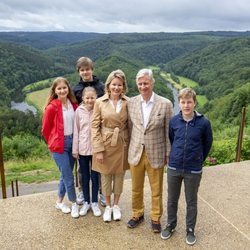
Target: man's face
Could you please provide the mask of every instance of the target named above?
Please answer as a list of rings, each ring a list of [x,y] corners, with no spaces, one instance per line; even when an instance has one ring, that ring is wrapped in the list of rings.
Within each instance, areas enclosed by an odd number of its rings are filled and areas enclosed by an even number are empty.
[[[149,76],[147,75],[145,75],[137,79],[137,86],[139,91],[143,98],[143,99],[147,99],[151,97],[153,90],[153,84]]]
[[[181,110],[183,115],[186,116],[192,116],[193,114],[194,109],[196,104],[194,101],[192,97],[188,98],[180,98],[179,105],[179,106]]]

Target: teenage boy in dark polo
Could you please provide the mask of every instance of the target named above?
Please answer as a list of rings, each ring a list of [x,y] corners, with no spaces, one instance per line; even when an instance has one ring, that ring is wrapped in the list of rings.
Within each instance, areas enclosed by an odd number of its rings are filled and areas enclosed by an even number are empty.
[[[186,203],[187,207],[186,214],[186,243],[192,245],[197,241],[194,232],[197,215],[197,196],[201,178],[202,176],[202,169],[203,163],[209,153],[212,143],[212,132],[209,120],[194,110],[196,103],[196,94],[191,88],[186,88],[181,90],[178,97],[181,112],[175,116],[170,120],[169,129],[169,137],[171,145],[171,149],[169,159],[167,173],[168,190],[167,213],[167,226],[161,233],[161,239],[169,239],[174,231],[177,224],[177,216],[178,202],[181,189],[182,181],[184,181]]]

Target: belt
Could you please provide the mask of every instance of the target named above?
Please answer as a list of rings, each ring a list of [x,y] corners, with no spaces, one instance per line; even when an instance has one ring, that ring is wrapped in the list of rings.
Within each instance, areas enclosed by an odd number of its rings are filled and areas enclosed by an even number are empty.
[[[103,131],[106,131],[112,133],[111,142],[111,146],[116,146],[117,144],[119,133],[121,133],[124,131],[119,128],[120,127],[110,128],[102,126]],[[122,139],[124,138],[122,137],[121,137]]]

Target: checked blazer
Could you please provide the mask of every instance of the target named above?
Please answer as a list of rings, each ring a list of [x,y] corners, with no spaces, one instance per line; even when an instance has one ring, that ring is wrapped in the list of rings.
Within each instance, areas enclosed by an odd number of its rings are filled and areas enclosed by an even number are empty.
[[[148,124],[145,130],[143,124],[143,117],[141,101],[141,95],[136,96],[131,98],[128,103],[128,112],[129,116],[128,118],[129,124],[130,140],[128,156],[128,161],[130,165],[136,166],[139,162],[141,158],[144,147],[151,167],[156,169],[162,167],[166,164],[166,160],[169,155],[170,149],[170,144],[168,136],[169,124],[170,119],[173,114],[173,105],[169,100],[154,93],[154,97],[153,106],[150,115]]]

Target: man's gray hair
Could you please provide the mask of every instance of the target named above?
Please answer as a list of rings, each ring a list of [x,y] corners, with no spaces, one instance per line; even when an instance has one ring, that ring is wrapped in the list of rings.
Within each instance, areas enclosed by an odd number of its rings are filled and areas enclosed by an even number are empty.
[[[145,76],[143,75],[148,75],[150,78],[153,84],[155,81],[155,80],[153,76],[153,73],[151,69],[145,69],[147,68],[143,69],[139,70],[139,71],[136,76],[136,81],[141,77]]]

